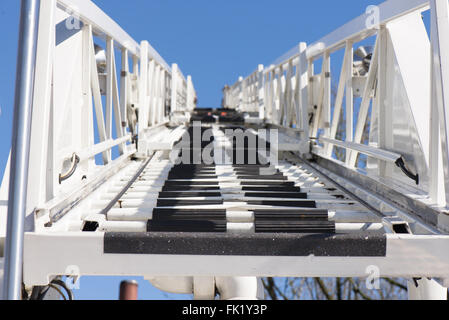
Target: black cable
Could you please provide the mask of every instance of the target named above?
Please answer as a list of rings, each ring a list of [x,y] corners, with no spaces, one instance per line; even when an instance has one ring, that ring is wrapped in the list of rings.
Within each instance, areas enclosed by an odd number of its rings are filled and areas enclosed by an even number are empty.
[[[419,175],[417,174],[413,174],[406,166],[404,161],[402,157],[395,162],[395,163],[403,172],[408,177],[416,182],[416,185],[419,185]]]
[[[54,279],[51,283],[51,284],[55,284],[60,286],[67,292],[68,296],[68,300],[74,300],[73,294],[71,290],[69,289],[64,281],[58,279]]]
[[[50,283],[48,286],[50,288],[52,288],[58,292],[59,294],[63,299],[63,300],[67,300],[66,296],[63,293],[55,284]]]
[[[50,289],[51,288],[57,291],[61,297],[65,300],[74,300],[73,292],[69,289],[64,281],[57,279],[55,279],[51,281],[49,285],[45,286],[37,286],[33,287],[32,293],[29,299],[30,300],[44,300],[45,297]],[[67,293],[67,297],[63,292],[60,288],[65,289],[63,290]]]

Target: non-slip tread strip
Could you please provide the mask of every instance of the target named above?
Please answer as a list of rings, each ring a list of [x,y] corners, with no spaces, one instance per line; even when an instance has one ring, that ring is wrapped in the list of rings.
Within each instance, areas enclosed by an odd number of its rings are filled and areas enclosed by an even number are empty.
[[[385,257],[387,244],[386,234],[371,234],[366,232],[358,234],[344,234],[340,235],[330,234],[296,234],[282,233],[278,234],[266,233],[244,234],[210,233],[165,233],[161,232],[153,233],[104,233],[104,254],[142,254],[165,255],[199,255],[222,256],[265,256],[306,257],[312,255],[318,257]]]

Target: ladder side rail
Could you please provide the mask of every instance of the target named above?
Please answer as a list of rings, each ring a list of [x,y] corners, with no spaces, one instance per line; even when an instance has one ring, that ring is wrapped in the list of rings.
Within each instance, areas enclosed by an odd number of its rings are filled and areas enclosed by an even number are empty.
[[[50,0],[40,2],[36,64],[36,71],[34,77],[35,89],[33,95],[33,105],[30,154],[30,173],[27,184],[37,188],[38,192],[29,193],[26,202],[26,210],[28,217],[39,210],[50,222],[50,212],[61,203],[69,203],[65,200],[73,197],[73,190],[86,190],[82,188],[103,175],[103,171],[116,165],[117,161],[125,163],[136,151],[135,140],[139,128],[141,134],[145,126],[142,119],[148,118],[148,113],[142,112],[147,106],[149,100],[145,86],[149,84],[151,79],[146,66],[153,60],[159,70],[158,81],[154,87],[154,94],[158,102],[156,106],[160,109],[159,94],[167,95],[171,69],[148,42],[146,46],[146,58],[142,60],[142,47],[146,43],[137,44],[121,27],[89,0]],[[33,231],[36,227],[34,219],[26,219],[26,230]],[[187,84],[184,76],[180,73],[184,83],[183,93],[185,97]],[[190,89],[193,101],[196,96],[192,82]],[[118,70],[116,61],[121,61],[121,70]],[[105,48],[98,47],[102,42],[106,44]],[[119,152],[113,156],[113,152],[117,147]],[[140,117],[137,125],[137,110]],[[104,105],[102,96],[106,96]],[[156,109],[156,115],[162,113]],[[102,159],[98,159],[97,155],[102,155]]]
[[[122,76],[128,78],[129,82],[136,81],[139,58],[128,47],[124,47],[120,44],[124,38],[115,39],[113,35],[124,36],[116,31],[114,23],[111,32],[102,29],[102,36],[96,36],[96,32],[88,19],[73,7],[63,9],[58,1],[49,1],[41,4],[42,21],[51,21],[46,24],[42,23],[39,28],[40,34],[49,33],[48,37],[40,37],[38,55],[39,65],[45,65],[49,69],[48,73],[36,72],[35,82],[40,84],[34,94],[35,103],[42,101],[42,112],[33,113],[33,119],[39,114],[47,120],[42,123],[36,118],[33,122],[33,137],[51,137],[43,139],[48,156],[38,163],[39,154],[31,149],[31,166],[43,174],[32,176],[28,183],[32,185],[40,184],[42,192],[27,200],[27,211],[40,212],[48,221],[52,220],[51,214],[57,206],[73,196],[72,190],[81,190],[83,186],[97,180],[104,172],[98,168],[103,167],[107,170],[118,161],[125,162],[136,150],[132,143],[133,137],[129,131],[130,125],[122,112],[132,101],[133,93],[129,84],[119,86],[116,59],[124,61]],[[128,73],[130,68],[126,66],[128,54],[132,54],[133,64],[133,74]],[[101,48],[95,47],[98,37],[106,41],[106,48],[101,52]],[[60,40],[63,29],[71,31],[67,39]],[[112,150],[118,146],[118,160],[113,162]],[[98,10],[98,22],[108,17]],[[95,163],[95,156],[103,154],[103,162]],[[95,123],[100,141],[95,141]],[[106,106],[102,101],[102,95],[106,96]],[[66,123],[69,113],[73,121]],[[99,52],[103,54],[104,60],[99,59]],[[58,91],[66,91],[66,96],[61,95]],[[71,83],[80,84],[80,89],[75,85],[70,86]],[[64,70],[62,66],[67,67],[71,72]],[[122,56],[116,57],[117,50]],[[107,72],[104,76],[101,67]],[[81,60],[74,58],[78,54]],[[60,138],[68,135],[69,139]],[[61,101],[66,101],[64,106]]]
[[[357,122],[354,118],[353,105],[352,80],[353,76],[352,57],[353,52],[352,44],[365,39],[374,35],[378,38],[377,28],[372,30],[366,29],[364,34],[356,32],[349,38],[344,34],[349,32],[346,25],[341,32],[343,33],[340,42],[333,41],[331,45],[318,48],[316,44],[311,46],[307,52],[310,64],[323,57],[321,75],[312,75],[312,105],[308,107],[315,110],[313,116],[313,124],[311,134],[311,138],[319,138],[319,134],[326,138],[321,140],[325,144],[324,149],[318,145],[313,148],[314,152],[323,157],[332,159],[333,147],[331,140],[335,139],[336,130],[340,122],[341,107],[343,100],[343,94],[346,90],[346,105],[349,106],[344,114],[343,120],[346,124],[346,136],[344,141],[360,144],[367,122],[373,122],[373,115],[369,116],[369,110],[372,97],[378,92],[377,87],[383,83],[378,78],[377,61],[382,54],[377,48],[380,40],[376,39],[376,51],[372,60],[372,64],[364,83],[363,95]],[[329,67],[328,56],[346,45],[346,51],[343,61],[343,65],[338,87],[337,97],[330,132],[329,131],[329,80],[331,76]],[[406,14],[410,17],[413,13],[412,9],[419,13],[428,8],[426,3],[412,8],[408,8],[399,15],[396,11],[394,19],[390,17],[384,21],[395,22],[398,17],[403,18]],[[353,169],[357,168],[357,162],[358,150],[347,150],[346,165]],[[424,147],[427,143],[427,134],[424,126],[422,130],[417,122],[419,139]],[[381,120],[381,128],[393,130],[392,124],[385,126],[382,121],[392,122],[391,116]],[[379,154],[384,150],[395,151],[392,142],[383,148],[379,148]],[[421,150],[423,158],[428,158],[425,148]],[[415,81],[409,77],[406,81],[406,86]],[[381,136],[393,136],[391,134],[380,132]],[[387,177],[393,175],[385,172],[383,176]],[[352,127],[352,123],[356,123],[355,132]],[[424,171],[428,169],[421,167],[419,171]],[[408,77],[407,72],[400,76]],[[413,160],[413,156],[408,155],[409,159]],[[401,60],[397,63],[405,65]],[[393,38],[393,51],[395,43]],[[332,37],[336,37],[335,31]],[[320,42],[322,46],[326,42]],[[393,76],[388,73],[388,77]]]

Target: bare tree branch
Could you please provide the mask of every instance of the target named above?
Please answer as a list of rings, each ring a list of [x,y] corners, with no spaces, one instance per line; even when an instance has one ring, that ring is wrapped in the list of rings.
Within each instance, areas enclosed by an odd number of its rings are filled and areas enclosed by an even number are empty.
[[[318,285],[321,291],[325,296],[327,300],[333,300],[332,296],[329,293],[327,288],[323,282],[321,278],[315,278],[315,281]]]

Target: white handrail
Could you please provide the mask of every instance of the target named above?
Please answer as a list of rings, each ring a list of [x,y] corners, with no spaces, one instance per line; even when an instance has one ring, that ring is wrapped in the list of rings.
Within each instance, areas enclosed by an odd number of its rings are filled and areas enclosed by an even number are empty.
[[[99,35],[109,36],[114,39],[116,43],[125,48],[132,54],[140,58],[140,45],[114,21],[90,0],[57,0],[58,5],[65,10],[82,21],[91,24],[94,32]],[[154,59],[168,71],[171,72],[171,68],[155,49],[150,44],[149,49],[149,56]]]

